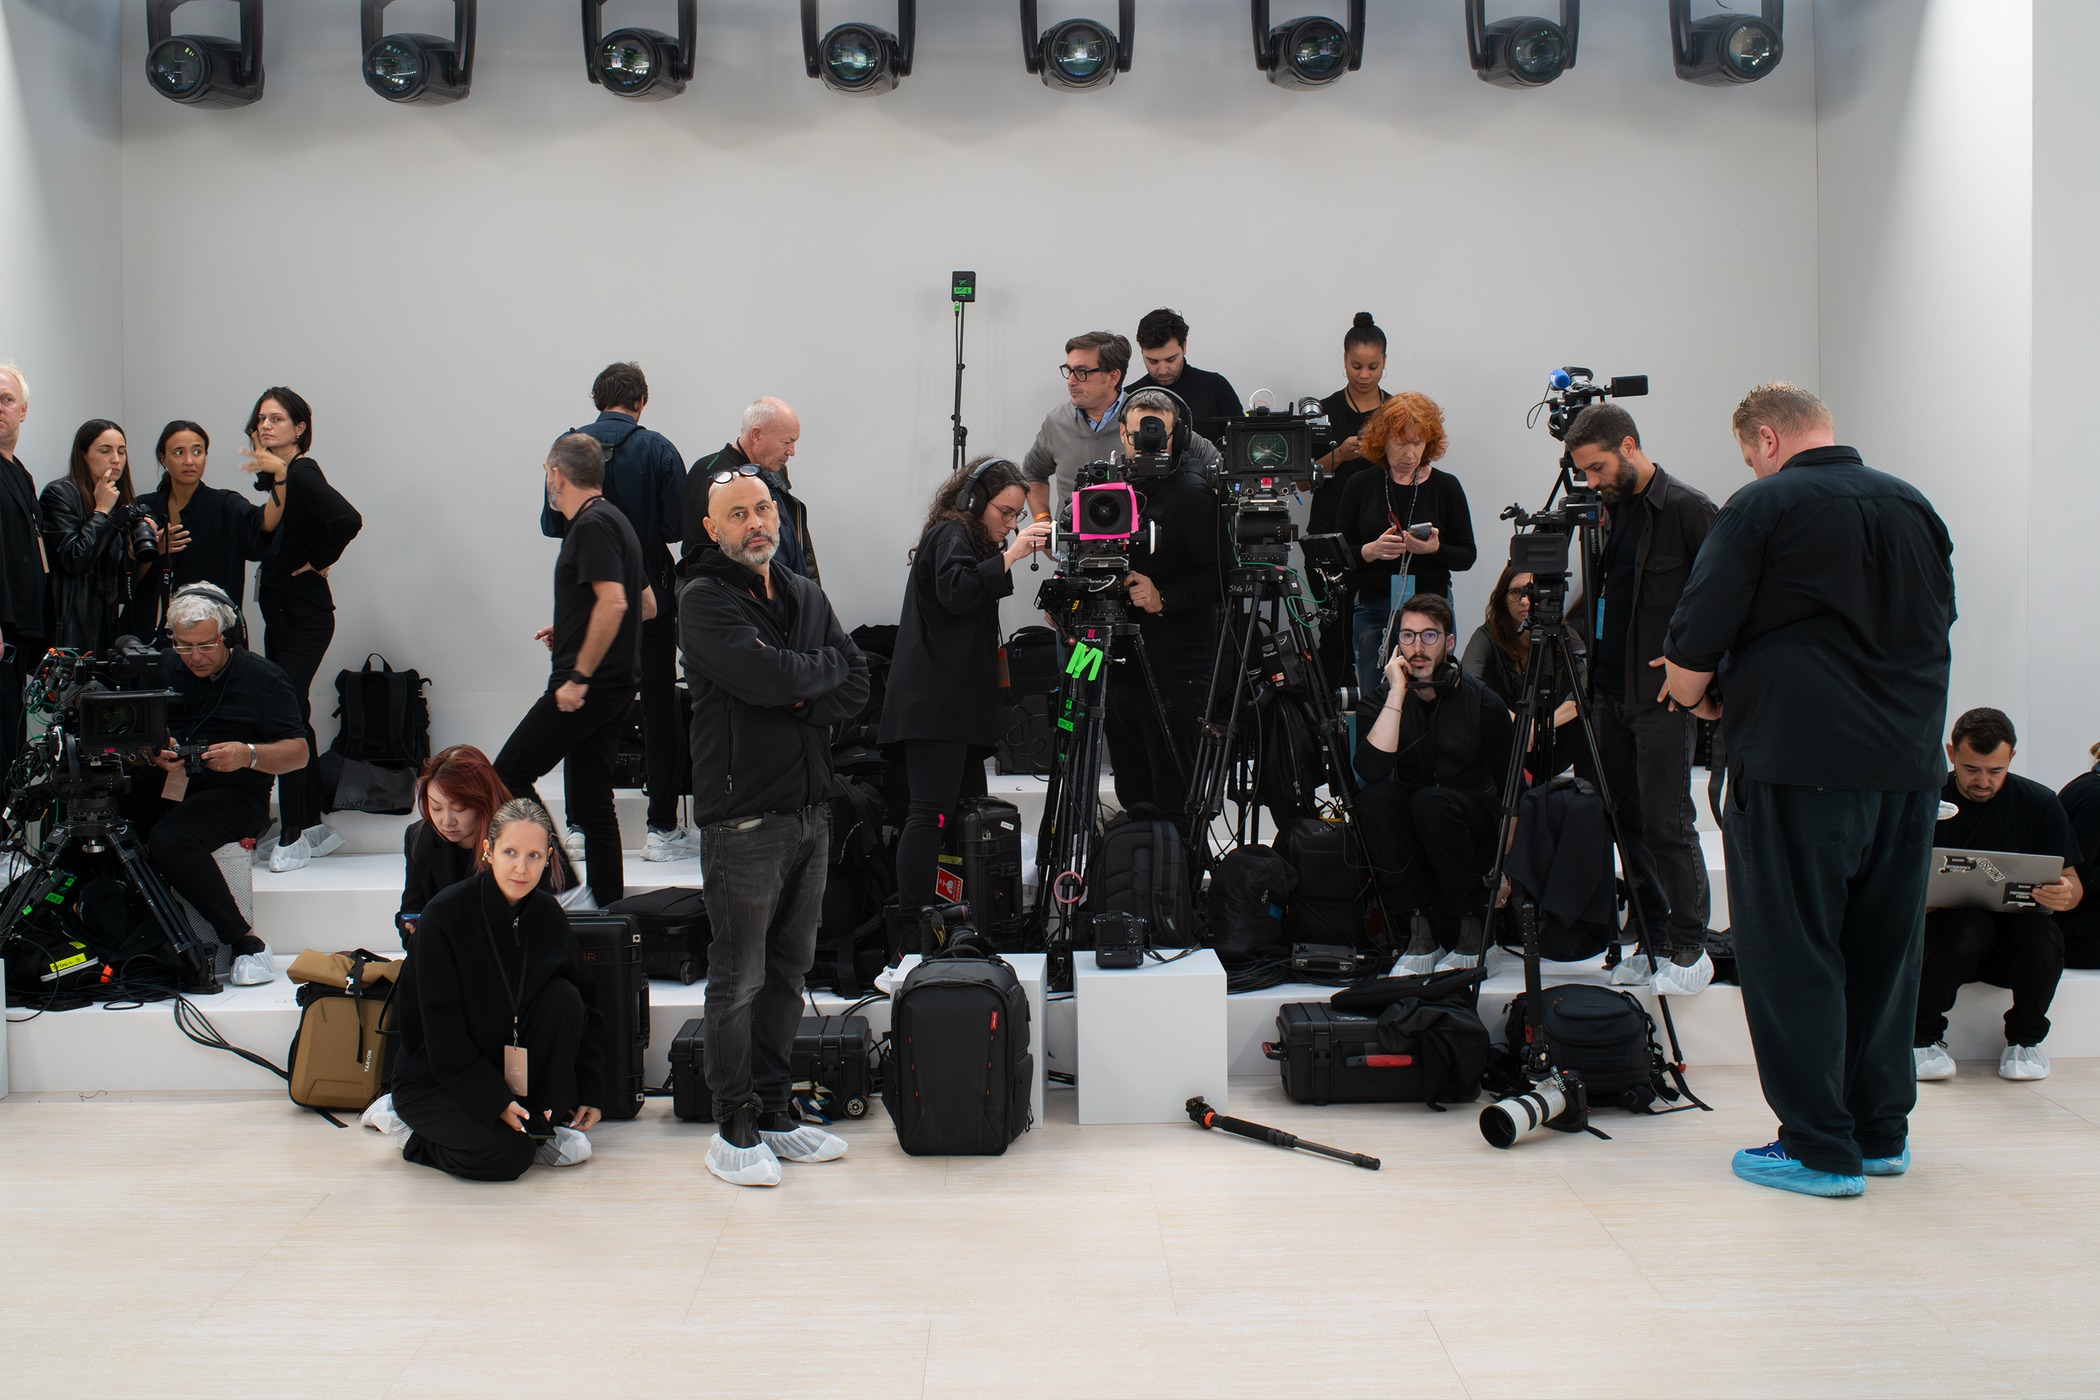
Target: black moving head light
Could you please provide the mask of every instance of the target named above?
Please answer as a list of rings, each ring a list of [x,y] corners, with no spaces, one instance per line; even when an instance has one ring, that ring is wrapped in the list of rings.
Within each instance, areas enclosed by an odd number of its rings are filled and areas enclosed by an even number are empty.
[[[227,107],[251,104],[260,98],[264,88],[262,0],[238,0],[239,41],[213,36],[171,34],[172,13],[187,0],[147,0],[148,41],[147,75],[153,87],[170,100],[192,106]]]
[[[694,74],[696,53],[696,0],[678,0],[676,39],[657,30],[627,28],[601,35],[603,0],[582,0],[583,34],[589,80],[624,98],[640,101],[662,100],[682,93]]]
[[[1535,16],[1521,16],[1488,24],[1485,19],[1485,0],[1464,0],[1470,63],[1481,80],[1500,86],[1522,88],[1544,86],[1575,65],[1579,24],[1579,0],[1559,0],[1559,23]]]
[[[453,0],[454,30],[452,39],[421,33],[385,33],[383,13],[392,0],[362,0],[361,23],[364,79],[369,88],[387,100],[400,103],[446,104],[467,97],[470,88],[476,25],[476,0]]]
[[[1783,57],[1783,0],[1761,0],[1759,15],[1729,12],[1694,21],[1690,17],[1690,0],[1671,0],[1669,11],[1673,64],[1679,79],[1704,85],[1729,86],[1757,81],[1775,69]]]
[[[1039,30],[1036,0],[1019,0],[1027,71],[1040,75],[1046,86],[1075,90],[1107,86],[1119,72],[1128,72],[1131,65],[1135,0],[1119,0],[1119,25],[1113,33],[1101,22],[1089,19],[1068,19]]]
[[[1333,83],[1345,72],[1357,71],[1361,65],[1366,6],[1365,0],[1351,0],[1347,29],[1338,20],[1324,16],[1310,16],[1270,26],[1270,0],[1251,0],[1252,25],[1257,67],[1276,85],[1297,88],[1315,88]]]
[[[801,15],[805,64],[809,77],[820,78],[829,89],[850,95],[873,95],[893,90],[911,71],[914,45],[916,0],[898,0],[898,28],[895,35],[868,23],[855,21],[838,25],[819,37],[819,0],[802,0]]]

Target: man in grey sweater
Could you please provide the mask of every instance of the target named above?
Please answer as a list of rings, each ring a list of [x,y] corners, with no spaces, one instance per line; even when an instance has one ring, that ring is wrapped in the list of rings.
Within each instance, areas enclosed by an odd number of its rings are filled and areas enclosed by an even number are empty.
[[[1086,332],[1067,341],[1063,370],[1069,401],[1048,413],[1036,439],[1021,463],[1031,512],[1039,520],[1059,511],[1075,487],[1078,469],[1091,462],[1105,460],[1123,449],[1120,420],[1124,381],[1132,354],[1129,340],[1109,331]],[[1207,469],[1220,464],[1220,455],[1206,438],[1192,437],[1185,455],[1189,465]]]

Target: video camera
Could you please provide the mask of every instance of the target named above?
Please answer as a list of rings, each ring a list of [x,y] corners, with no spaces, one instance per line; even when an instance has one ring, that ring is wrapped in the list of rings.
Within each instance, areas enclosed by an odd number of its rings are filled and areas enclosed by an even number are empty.
[[[1591,369],[1577,366],[1563,366],[1549,373],[1549,390],[1533,411],[1533,422],[1538,408],[1547,408],[1549,434],[1557,441],[1564,441],[1574,419],[1584,407],[1607,398],[1646,396],[1649,391],[1647,375],[1617,377],[1602,385],[1596,384]]]
[[[1056,573],[1039,588],[1036,607],[1053,615],[1086,608],[1099,617],[1117,617],[1127,596],[1122,585],[1130,570],[1132,544],[1143,536],[1149,544],[1156,542],[1156,526],[1141,520],[1142,511],[1134,482],[1161,479],[1173,471],[1162,420],[1150,416],[1140,424],[1136,442],[1139,452],[1131,457],[1115,456],[1081,466],[1070,502],[1070,527],[1053,528],[1050,552],[1057,561]]]
[[[1231,538],[1240,562],[1278,566],[1286,564],[1290,545],[1299,539],[1299,530],[1290,517],[1288,495],[1313,483],[1318,476],[1316,460],[1332,449],[1331,426],[1317,398],[1305,398],[1281,412],[1259,403],[1249,413],[1226,424],[1224,460],[1214,486],[1233,515]]]
[[[106,656],[57,650],[46,655],[29,686],[28,704],[46,717],[46,732],[34,738],[19,761],[8,804],[10,818],[42,796],[65,803],[69,819],[106,820],[128,769],[146,764],[168,744],[171,656],[124,636]],[[186,745],[177,748],[192,773],[201,769],[203,746]]]

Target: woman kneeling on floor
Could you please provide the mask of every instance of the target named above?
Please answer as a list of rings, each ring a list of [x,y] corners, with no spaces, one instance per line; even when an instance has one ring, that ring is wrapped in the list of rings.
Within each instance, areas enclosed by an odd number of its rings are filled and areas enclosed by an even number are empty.
[[[591,1155],[586,1132],[601,1119],[602,1077],[595,1027],[599,1018],[577,941],[554,897],[539,887],[556,839],[551,821],[538,803],[512,799],[489,819],[482,872],[439,892],[424,908],[396,996],[399,1034],[394,1093],[366,1110],[365,1124],[401,1139],[405,1159],[472,1180],[514,1181],[535,1161],[555,1167],[579,1164]]]

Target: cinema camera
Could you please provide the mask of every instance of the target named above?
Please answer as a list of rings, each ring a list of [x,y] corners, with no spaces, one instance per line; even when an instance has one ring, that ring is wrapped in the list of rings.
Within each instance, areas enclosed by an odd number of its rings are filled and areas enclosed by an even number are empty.
[[[1259,404],[1249,414],[1228,423],[1223,465],[1214,487],[1232,516],[1231,537],[1241,562],[1281,566],[1287,561],[1290,545],[1299,539],[1299,531],[1290,518],[1288,496],[1316,480],[1316,459],[1332,449],[1330,424],[1318,399],[1307,397],[1281,412]]]
[[[33,739],[17,764],[18,776],[9,805],[11,813],[27,798],[45,792],[64,806],[69,821],[106,821],[128,769],[149,763],[168,744],[169,656],[126,636],[105,656],[62,651],[48,653],[30,684],[29,705],[47,716],[46,732]],[[177,750],[191,772],[201,771],[203,746],[184,745]]]
[[[1601,385],[1597,384],[1590,369],[1577,366],[1563,366],[1549,373],[1549,389],[1527,418],[1527,426],[1534,425],[1540,410],[1546,410],[1549,433],[1555,441],[1563,441],[1575,418],[1583,408],[1607,398],[1646,396],[1649,391],[1648,375],[1619,376]]]

